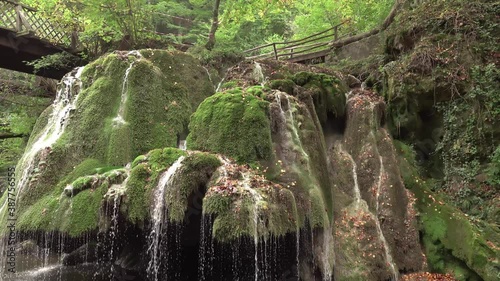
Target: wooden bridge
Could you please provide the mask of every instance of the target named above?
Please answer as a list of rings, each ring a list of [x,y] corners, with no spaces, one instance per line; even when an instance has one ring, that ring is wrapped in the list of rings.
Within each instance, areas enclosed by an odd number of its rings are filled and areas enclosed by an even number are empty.
[[[341,36],[339,31],[341,27],[350,20],[347,20],[326,30],[320,32],[298,40],[283,42],[275,42],[263,45],[244,51],[247,59],[256,60],[267,59],[286,60],[290,62],[303,63],[318,63],[325,62],[326,56],[330,54],[335,45],[334,43],[348,36],[348,34]]]
[[[33,61],[47,55],[63,52],[76,53],[78,46],[77,32],[68,32],[68,28],[56,22],[51,22],[34,9],[12,0],[0,0],[0,68],[4,68],[32,74],[34,72],[34,68],[26,63]],[[55,79],[59,79],[71,69],[46,69],[36,74],[38,75]]]

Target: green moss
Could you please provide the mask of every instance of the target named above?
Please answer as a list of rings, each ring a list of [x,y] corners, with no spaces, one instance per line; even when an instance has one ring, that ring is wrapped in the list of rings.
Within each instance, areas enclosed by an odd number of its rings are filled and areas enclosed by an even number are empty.
[[[313,99],[315,110],[319,120],[323,126],[327,124],[328,115],[331,114],[335,117],[340,117],[344,116],[346,99],[345,94],[347,92],[347,88],[343,84],[337,77],[323,73],[301,72],[297,72],[292,79],[297,85],[302,86],[308,90]]]
[[[309,219],[310,224],[311,228],[317,228],[315,227],[322,228],[328,226],[329,219],[322,196],[319,189],[311,189],[309,192],[311,203],[311,213]]]
[[[276,79],[278,80],[273,80],[269,82],[269,86],[271,89],[275,89],[286,93],[290,95],[293,95],[293,90],[295,86],[295,84],[292,80],[288,79]]]
[[[151,171],[146,163],[141,163],[132,169],[126,187],[124,205],[126,206],[122,209],[125,211],[126,217],[129,221],[135,224],[142,224],[148,215],[149,205],[149,195],[151,191],[150,180]]]
[[[17,222],[17,226],[19,230],[29,231],[42,230],[46,230],[57,229],[57,227],[53,225],[53,217],[64,196],[61,194],[58,196],[54,194],[51,194],[44,197],[28,208],[19,217]]]
[[[430,184],[420,178],[418,172],[411,163],[415,163],[414,156],[414,152],[407,146],[400,142],[396,142],[396,147],[401,156],[400,165],[405,184],[415,195],[417,199],[416,207],[420,214],[421,230],[428,245],[433,244],[430,248],[426,249],[428,253],[437,264],[429,264],[438,270],[460,272],[468,276],[473,276],[474,274],[470,272],[469,268],[479,275],[483,280],[495,280],[500,268],[498,257],[500,255],[500,251],[496,248],[489,246],[482,233],[486,232],[473,225],[465,215],[458,210],[444,203],[443,199],[439,196],[431,192],[428,186]],[[489,241],[499,244],[500,236],[498,233],[494,234],[490,231],[486,231],[491,234],[488,237]],[[440,255],[436,247],[450,253],[453,258],[446,261],[446,256]],[[462,266],[453,259],[462,261],[467,266]],[[444,265],[449,264],[453,264],[452,269]],[[483,228],[491,228],[487,224]]]
[[[68,222],[61,230],[68,233],[72,237],[78,237],[85,232],[97,229],[99,220],[99,211],[102,203],[102,199],[107,190],[109,184],[105,183],[95,189],[88,189],[81,192],[71,199],[72,201],[70,210],[67,218]]]
[[[197,153],[187,156],[182,163],[182,168],[178,173],[180,176],[175,179],[171,188],[167,189],[165,193],[166,208],[170,211],[168,213],[170,221],[180,222],[184,219],[184,215],[188,207],[188,204],[194,202],[188,202],[188,200],[194,193],[198,189],[204,188],[208,182],[212,174],[221,164],[220,160],[215,156],[207,153]],[[202,189],[200,192],[204,192]]]
[[[91,187],[93,182],[98,180],[98,178],[94,176],[87,176],[79,178],[78,179],[74,181],[71,185],[72,185],[74,194],[76,194],[82,191]]]
[[[232,172],[214,175],[203,201],[203,214],[212,216],[214,220],[212,236],[219,241],[228,242],[246,236],[267,239],[272,236],[276,237],[295,232],[300,228],[304,227],[305,217],[310,216],[309,209],[299,211],[294,193],[278,184],[268,181],[262,176],[257,174],[246,167],[230,164],[230,167],[224,167],[230,171],[241,171],[236,174]]]
[[[226,212],[230,209],[233,200],[230,196],[221,194],[215,194],[209,197],[205,197],[203,201],[203,212],[209,215],[214,214],[218,214]]]
[[[259,97],[261,91],[256,88],[252,89],[253,94],[243,92],[238,89],[234,89],[225,93],[218,93],[206,99],[199,107],[193,115],[189,126],[190,132],[187,142],[189,149],[217,152],[234,158],[240,162],[252,162],[271,158],[272,148],[270,126],[268,115],[268,107],[269,103]]]
[[[231,241],[239,238],[243,236],[252,237],[254,236],[256,226],[250,218],[253,218],[254,206],[253,198],[249,196],[243,196],[238,199],[238,204],[231,204],[230,210],[225,210],[224,212],[220,212],[214,220],[212,234],[218,241]]]
[[[180,149],[167,147],[162,149],[155,149],[147,153],[147,158],[148,162],[153,172],[157,172],[163,170],[167,167],[172,165],[180,156],[185,156],[186,152]]]
[[[142,163],[147,160],[147,156],[145,155],[141,155],[137,156],[134,160],[131,165],[131,168],[133,168],[139,164],[140,163]]]

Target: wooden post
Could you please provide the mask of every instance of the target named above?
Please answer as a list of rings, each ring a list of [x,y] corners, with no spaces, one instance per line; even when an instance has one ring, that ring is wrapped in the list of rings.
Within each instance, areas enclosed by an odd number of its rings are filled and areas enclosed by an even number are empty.
[[[293,58],[293,48],[291,48],[290,53],[290,58]]]
[[[21,12],[22,8],[21,5],[16,5],[15,8],[16,26],[16,32],[20,32],[22,31],[22,27]]]
[[[278,60],[278,56],[276,48],[276,44],[274,43],[273,42],[273,46],[275,57],[275,59]]]
[[[71,35],[71,49],[72,51],[76,51],[78,47],[79,44],[78,33],[76,30],[74,30]]]
[[[335,42],[338,38],[338,26],[335,26],[334,31],[334,40]]]

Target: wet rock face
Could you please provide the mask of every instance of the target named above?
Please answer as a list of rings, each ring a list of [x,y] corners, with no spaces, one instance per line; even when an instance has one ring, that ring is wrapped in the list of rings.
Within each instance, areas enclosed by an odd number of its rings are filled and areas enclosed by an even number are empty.
[[[337,252],[337,273],[340,280],[349,276],[353,278],[369,278],[365,280],[385,280],[391,277],[391,267],[386,265],[392,262],[397,271],[416,271],[422,269],[422,254],[420,250],[415,214],[409,194],[405,188],[400,175],[394,147],[391,138],[382,126],[385,106],[383,100],[370,91],[355,89],[349,93],[347,104],[347,122],[344,135],[331,146],[329,151],[330,175],[334,183],[334,189],[347,197],[345,203],[340,202],[335,207],[340,214],[334,219],[337,226],[336,235],[336,244],[341,250]],[[358,196],[352,188],[358,186]],[[357,254],[359,249],[364,249],[362,255]],[[356,207],[357,195],[361,203]]]

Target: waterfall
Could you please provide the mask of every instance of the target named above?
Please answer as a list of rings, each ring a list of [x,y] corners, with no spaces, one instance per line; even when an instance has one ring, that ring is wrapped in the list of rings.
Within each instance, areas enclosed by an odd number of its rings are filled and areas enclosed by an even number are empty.
[[[330,257],[330,246],[332,239],[333,241],[333,237],[332,233],[333,229],[329,228],[327,229],[325,228],[323,232],[323,251],[321,259],[323,266],[323,281],[331,281],[332,279],[332,266],[329,259]]]
[[[348,152],[344,150],[341,143],[339,143],[338,147],[341,152],[347,156],[350,161],[352,165],[352,169],[354,185],[355,209],[356,208],[357,209],[360,207],[361,197],[358,181],[357,174],[357,166],[353,158]]]
[[[298,126],[298,122],[297,125],[293,113],[293,108],[291,100],[290,102],[290,97],[286,94],[284,94],[286,98],[287,104],[287,108],[285,111],[282,106],[281,93],[275,93],[275,100],[279,107],[280,111],[280,116],[286,125],[287,127],[285,128],[287,137],[293,144],[295,144],[299,152],[304,158],[307,162],[307,169],[310,171],[309,155],[305,151],[303,147],[301,139],[297,128]],[[293,148],[295,145],[292,145]]]
[[[164,211],[165,197],[164,199],[165,190],[171,183],[172,178],[181,167],[185,156],[181,156],[166,171],[161,174],[157,187],[154,193],[154,202],[152,216],[151,215],[152,224],[151,231],[148,238],[149,247],[148,248],[148,252],[150,256],[150,260],[147,269],[148,275],[151,275],[153,280],[158,281],[158,275],[162,260],[158,256],[160,253],[159,245],[161,237],[162,229],[167,226],[167,219]],[[161,280],[167,280],[166,277]]]
[[[187,140],[180,140],[179,143],[178,148],[182,150],[186,150],[187,148]]]
[[[243,178],[242,185],[243,189],[250,193],[254,200],[253,217],[254,245],[255,253],[254,257],[255,269],[255,281],[259,281],[259,275],[260,271],[259,266],[259,260],[258,256],[259,250],[258,243],[259,245],[259,235],[258,231],[259,221],[259,202],[263,200],[262,196],[253,188],[251,186],[250,181],[250,177],[248,173],[241,173]]]
[[[212,235],[212,222],[213,224],[212,216],[208,215],[202,215],[201,221],[200,236],[199,259],[198,272],[198,276],[200,281],[211,280],[212,278],[213,261],[214,255],[214,243]]]
[[[113,120],[114,125],[122,125],[126,123],[124,117],[126,102],[128,97],[127,92],[128,94],[128,77],[132,68],[134,65],[142,56],[139,51],[131,51],[127,53],[127,57],[131,55],[135,56],[138,59],[131,62],[125,72],[122,84],[121,98],[119,108],[117,115]]]
[[[114,255],[114,247],[116,236],[117,229],[118,225],[118,221],[119,201],[119,197],[120,196],[116,195],[113,200],[114,201],[113,206],[113,211],[111,220],[112,222],[110,231],[111,241],[110,253],[109,257],[111,261],[113,261]]]
[[[206,72],[208,76],[209,80],[212,85],[214,89],[215,91],[216,89],[216,88],[213,82],[211,75],[209,71],[206,67],[202,66],[202,67]]]
[[[260,63],[259,63],[255,61],[254,64],[255,66],[253,71],[254,79],[258,82],[259,82],[261,86],[265,86],[264,85],[266,81],[265,77],[263,73],[262,67],[261,67]]]
[[[220,81],[215,89],[216,94],[218,92],[219,92],[220,89],[225,79],[226,78],[222,78],[221,81]]]
[[[378,218],[379,206],[379,200],[380,192],[383,181],[383,176],[385,173],[382,157],[379,156],[380,167],[379,178],[377,186],[376,197],[376,204],[375,221],[378,235],[383,244],[384,249],[386,258],[386,261],[390,268],[391,272],[393,276],[393,280],[396,281],[398,280],[398,273],[395,266],[392,256],[390,253],[390,249],[386,239],[381,229],[380,223]]]
[[[70,115],[76,105],[81,87],[81,82],[80,77],[85,67],[79,67],[64,76],[58,86],[55,99],[52,105],[52,112],[47,121],[46,125],[41,132],[41,134],[25,152],[16,167],[16,171],[20,171],[21,176],[17,181],[15,192],[15,202],[17,202],[22,191],[29,183],[30,177],[32,172],[35,168],[35,160],[37,155],[44,149],[48,149],[62,136],[70,118]],[[0,214],[2,214],[9,201],[8,194],[6,191],[3,197],[5,200],[0,208]],[[2,265],[0,268],[0,277],[4,274],[5,266],[6,256],[2,254],[0,261]],[[4,252],[7,241],[0,241],[0,254]]]
[[[22,171],[21,177],[18,181],[16,189],[16,202],[18,199],[19,195],[29,182],[31,172],[35,167],[35,158],[38,153],[44,149],[49,148],[61,137],[69,121],[69,117],[77,102],[81,85],[80,77],[85,67],[79,67],[64,76],[58,86],[56,97],[52,105],[52,114],[48,119],[47,124],[44,128],[41,134],[31,146],[24,154],[21,159],[16,170],[17,171]],[[0,213],[2,212],[8,200],[5,201],[0,209]],[[76,85],[76,92],[72,91]]]

